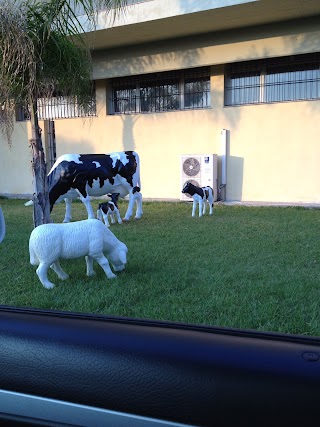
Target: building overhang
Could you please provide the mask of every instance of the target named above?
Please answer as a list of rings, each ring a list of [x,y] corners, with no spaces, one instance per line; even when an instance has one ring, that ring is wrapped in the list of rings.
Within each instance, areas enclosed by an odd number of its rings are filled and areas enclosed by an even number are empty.
[[[106,19],[103,13],[100,13],[97,27],[93,30],[86,26],[85,17],[79,17],[86,31],[84,36],[89,42],[92,49],[97,50],[114,48],[158,41],[221,31],[280,22],[294,19],[320,15],[320,0],[205,0],[201,1],[197,0],[150,0],[128,6],[115,17],[110,16]]]

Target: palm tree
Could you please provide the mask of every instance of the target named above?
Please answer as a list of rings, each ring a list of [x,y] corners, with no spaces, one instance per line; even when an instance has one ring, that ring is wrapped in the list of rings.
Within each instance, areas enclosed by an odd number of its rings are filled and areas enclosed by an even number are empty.
[[[30,114],[32,136],[30,143],[32,154],[32,166],[34,178],[34,226],[50,222],[50,211],[48,193],[46,164],[38,118],[38,98],[50,98],[56,91],[65,96],[76,96],[78,104],[84,111],[89,110],[91,103],[91,62],[90,47],[82,36],[84,29],[78,17],[77,11],[87,16],[87,23],[94,27],[97,17],[97,11],[116,14],[127,4],[127,0],[0,0],[0,129],[10,145],[15,117],[15,109],[17,105],[28,106]]]

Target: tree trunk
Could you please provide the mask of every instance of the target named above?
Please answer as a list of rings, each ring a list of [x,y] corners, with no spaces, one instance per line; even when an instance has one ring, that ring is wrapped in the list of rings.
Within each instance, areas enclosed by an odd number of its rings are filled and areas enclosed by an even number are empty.
[[[37,102],[35,96],[30,102],[30,114],[32,134],[32,138],[30,141],[30,145],[32,153],[32,168],[34,180],[33,210],[33,215],[34,227],[51,222],[50,217],[50,208],[48,188],[46,164],[44,151],[42,143],[41,132],[38,121],[37,110]]]

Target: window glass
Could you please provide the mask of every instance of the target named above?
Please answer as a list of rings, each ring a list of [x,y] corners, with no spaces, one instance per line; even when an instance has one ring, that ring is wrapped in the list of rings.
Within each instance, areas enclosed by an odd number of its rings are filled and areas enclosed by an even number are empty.
[[[188,108],[192,109],[197,108],[205,108],[210,106],[210,81],[209,77],[201,77],[199,78],[189,78],[185,79],[184,86],[184,108],[188,109]]]
[[[141,112],[156,112],[173,110],[177,110],[180,108],[179,93],[179,83],[176,79],[176,81],[172,81],[152,82],[146,84],[142,83],[140,90]]]
[[[301,55],[293,57],[284,57],[284,58],[237,63],[230,65],[226,75],[225,86],[225,106],[257,103],[263,103],[293,101],[319,99],[320,95],[320,90],[319,86],[320,82],[320,60],[316,54],[314,55]]]
[[[114,90],[114,113],[129,113],[136,112],[136,87],[133,85],[127,85],[127,86],[116,88]]]
[[[111,97],[110,102],[113,106],[108,114],[147,113],[182,110],[186,109],[209,108],[211,103],[210,100],[210,73],[209,68],[205,67],[192,70],[183,70],[175,72],[166,72],[147,75],[113,79],[111,82]]]
[[[229,79],[226,87],[226,91],[225,95],[226,99],[226,105],[236,105],[256,103],[260,100],[259,96],[260,92],[260,72],[256,71],[248,71],[244,72],[232,73]]]
[[[53,96],[50,98],[40,98],[37,100],[38,118],[41,120],[46,120],[66,118],[70,118],[94,116],[96,115],[96,102],[95,91],[93,88],[92,98],[90,103],[85,109],[80,105],[76,97],[66,96]],[[16,109],[16,121],[23,121],[31,119],[28,106],[18,106]]]
[[[265,90],[266,102],[272,102],[287,101],[319,98],[319,64],[300,64],[298,65],[291,65],[271,66],[267,67],[265,79]]]

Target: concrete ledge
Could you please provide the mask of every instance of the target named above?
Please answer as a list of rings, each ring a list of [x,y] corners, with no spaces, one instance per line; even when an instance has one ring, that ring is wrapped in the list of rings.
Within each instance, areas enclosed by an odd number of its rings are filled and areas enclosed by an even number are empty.
[[[308,203],[302,202],[277,202],[255,201],[229,201],[219,201],[214,203],[229,206],[248,206],[261,207],[265,206],[282,207],[299,207],[316,209],[320,209],[320,203],[312,202]],[[192,199],[184,201],[174,198],[144,198],[143,196],[143,201],[148,202],[177,202],[188,203],[192,202]],[[32,194],[16,194],[0,193],[0,198],[15,199],[25,199],[29,200],[32,198]],[[101,197],[92,197],[92,201],[93,200],[109,199],[106,195]],[[127,197],[121,200],[128,201]]]
[[[286,207],[294,207],[313,208],[320,209],[320,203],[316,203],[294,202],[274,202],[254,201],[256,202],[248,201],[225,201],[223,202],[217,202],[225,205],[229,205],[234,206],[232,205],[247,206],[253,206],[257,207],[261,206]]]
[[[0,198],[11,199],[25,199],[29,200],[34,196],[31,194],[16,194],[4,193],[0,193]]]

